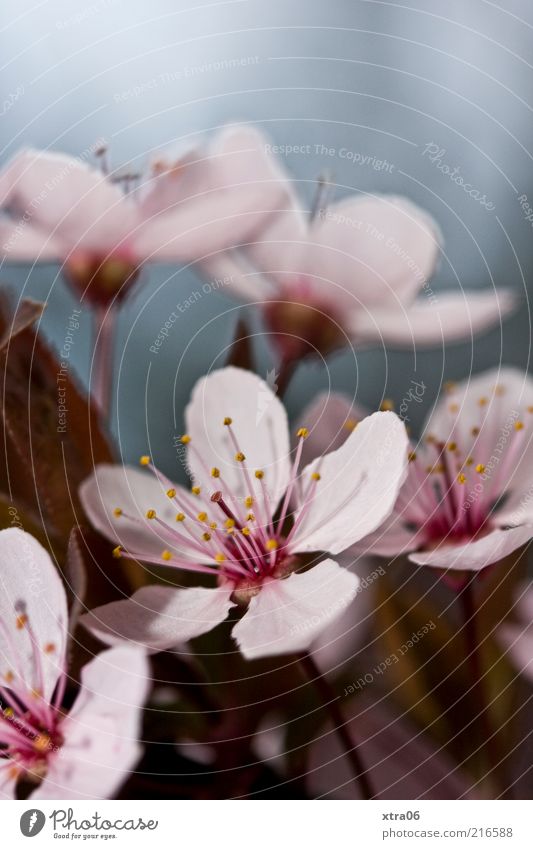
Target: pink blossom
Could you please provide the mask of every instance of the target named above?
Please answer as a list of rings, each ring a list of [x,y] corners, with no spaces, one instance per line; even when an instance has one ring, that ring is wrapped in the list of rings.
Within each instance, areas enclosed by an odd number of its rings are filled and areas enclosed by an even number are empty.
[[[449,386],[427,421],[422,440],[411,446],[408,476],[390,516],[380,528],[358,544],[357,550],[389,557],[406,553],[413,563],[447,569],[478,571],[522,547],[533,537],[533,475],[531,468],[533,421],[533,381],[521,371],[511,368],[492,370]],[[353,412],[349,401],[341,396],[322,397],[305,413],[314,441],[314,451],[326,450],[331,442],[347,432],[346,423],[351,427],[360,411]]]
[[[95,609],[81,620],[105,642],[112,644],[126,639],[158,651],[178,644],[210,630],[225,619],[235,604],[247,609],[232,631],[246,659],[304,650],[349,605],[358,590],[359,578],[322,553],[337,555],[378,527],[393,507],[406,470],[407,440],[404,426],[394,413],[377,413],[364,420],[342,447],[299,469],[307,430],[300,428],[294,452],[290,451],[287,417],[283,405],[264,381],[251,373],[229,366],[198,381],[186,413],[187,434],[182,437],[194,485],[191,492],[169,481],[146,456],[140,460],[151,474],[134,468],[99,466],[81,488],[81,499],[93,526],[118,544],[115,554],[212,576],[214,587],[179,588],[169,585],[145,586],[130,598]]]
[[[66,596],[58,573],[45,549],[30,535],[18,529],[0,531],[0,560],[2,564],[0,608],[0,795],[14,799],[19,782],[36,787],[30,795],[34,799],[108,798],[113,795],[140,755],[138,740],[141,707],[147,694],[147,662],[143,651],[127,646],[106,650],[82,669],[80,690],[70,711],[66,714],[61,707],[67,683],[66,661],[68,618]]]
[[[89,297],[105,303],[135,279],[140,265],[147,261],[190,262],[239,243],[273,210],[281,194],[278,172],[273,161],[264,152],[264,139],[252,128],[237,125],[220,131],[208,145],[198,144],[174,158],[162,157],[153,162],[149,174],[135,191],[125,191],[136,178],[104,173],[80,160],[63,154],[29,150],[21,151],[0,173],[0,206],[6,215],[0,220],[0,241],[7,260],[20,261],[62,262],[69,280],[83,292],[90,283]]]
[[[470,337],[473,333],[490,327],[512,309],[515,299],[509,291],[433,291],[428,282],[435,268],[441,245],[440,231],[431,216],[403,197],[392,195],[352,196],[309,213],[299,201],[289,180],[285,176],[284,203],[276,215],[267,219],[246,245],[211,256],[203,264],[205,273],[230,278],[230,288],[242,300],[260,303],[265,321],[283,358],[293,360],[315,351],[323,355],[336,348],[349,344],[359,347],[380,343],[396,346],[431,346]]]

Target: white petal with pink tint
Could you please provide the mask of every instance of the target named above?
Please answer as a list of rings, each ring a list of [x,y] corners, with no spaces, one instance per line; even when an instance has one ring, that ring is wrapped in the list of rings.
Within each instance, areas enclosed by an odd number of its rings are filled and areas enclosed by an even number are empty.
[[[469,571],[478,571],[493,563],[497,562],[526,544],[533,536],[533,525],[514,528],[506,530],[494,530],[474,541],[459,545],[451,545],[444,542],[433,550],[409,554],[409,560],[419,565],[428,565],[444,569],[453,569]]]
[[[30,150],[26,150],[16,156],[0,173],[0,206],[8,206],[13,216],[23,216],[26,212],[31,215],[31,224],[58,239],[68,246],[91,246],[97,248],[101,253],[121,240],[126,232],[139,222],[134,205],[126,202],[121,188],[95,169],[78,159],[63,154]]]
[[[22,225],[18,222],[3,217],[0,221],[0,249],[4,256],[6,262],[47,262],[58,261],[62,258],[63,252],[61,244],[58,240],[45,231],[28,225]]]
[[[252,598],[247,611],[234,628],[232,633],[244,657],[249,660],[263,657],[304,651],[310,647],[317,635],[345,610],[356,594],[359,580],[355,575],[342,568],[332,560],[325,560],[304,573],[294,573],[284,580],[267,580],[257,595]]]
[[[158,176],[142,203],[143,213],[152,216],[155,209],[164,210],[162,214],[148,218],[139,236],[139,250],[154,259],[163,260],[176,259],[201,261],[212,254],[241,244],[254,229],[258,228],[273,209],[277,207],[284,192],[286,181],[274,158],[267,153],[267,139],[251,127],[235,125],[227,128],[217,135],[205,154],[199,147],[196,158],[189,153],[171,171]]]
[[[436,224],[431,217],[406,199],[392,195],[344,199],[317,214],[310,228],[309,243],[305,253],[309,273],[336,284],[331,294],[334,300],[357,307],[361,304],[369,306],[391,304],[412,300],[418,291],[434,270],[439,250],[440,234]]]
[[[83,668],[81,678],[81,689],[72,709],[61,725],[64,743],[57,755],[51,757],[46,779],[32,795],[32,799],[103,799],[112,798],[140,757],[141,709],[147,697],[149,686],[149,670],[145,653],[131,647],[120,647],[103,652]]]
[[[97,466],[92,476],[84,481],[79,490],[82,505],[93,526],[114,543],[119,543],[128,551],[143,557],[160,559],[162,551],[166,549],[178,555],[180,559],[196,563],[211,562],[213,558],[208,558],[184,540],[179,542],[170,538],[156,521],[147,519],[146,512],[151,509],[156,510],[156,516],[181,531],[181,525],[176,524],[175,518],[180,509],[166,494],[166,486],[152,474],[133,467],[101,464]],[[182,493],[189,497],[178,485],[172,484],[179,497]],[[123,515],[117,517],[112,513],[115,508],[123,509]]]
[[[209,589],[200,587],[180,589],[170,586],[155,585],[140,588],[128,599],[110,603],[92,610],[81,618],[81,623],[103,642],[112,645],[127,641],[153,652],[165,650],[209,631],[224,621],[233,605],[230,599],[233,587]]]
[[[251,494],[262,500],[260,483],[254,478],[254,470],[264,470],[264,483],[273,504],[277,503],[287,487],[290,473],[288,423],[284,406],[265,381],[248,371],[231,366],[210,374],[197,382],[185,414],[187,430],[192,439],[187,458],[196,481],[208,495],[220,489],[224,494],[226,485],[240,502]],[[232,441],[230,429],[223,424],[225,416],[232,419],[231,429],[238,444],[238,448],[246,457],[245,464],[234,460],[237,450]],[[219,468],[221,474],[219,479],[213,479],[209,473],[213,467]],[[253,492],[244,472],[245,467],[249,470]]]
[[[315,486],[314,494],[295,510],[296,531],[291,539],[292,550],[305,552],[323,550],[335,554],[344,550],[374,530],[390,515],[406,474],[408,437],[404,425],[393,412],[378,412],[363,420],[339,449],[314,461],[302,471],[301,488],[304,494],[308,485]],[[316,472],[321,479],[314,485],[311,476]]]
[[[436,346],[440,344],[467,341],[475,334],[498,324],[515,309],[517,300],[513,293],[506,290],[477,292],[472,290],[459,293],[438,292],[432,302],[422,296],[413,304],[404,308],[374,308],[356,315],[352,321],[356,342],[378,342],[393,346]]]
[[[18,529],[8,529],[0,532],[0,646],[0,678],[4,681],[12,676],[14,685],[19,685],[24,690],[34,690],[42,691],[46,700],[50,700],[63,667],[68,621],[66,596],[59,574],[46,550],[30,534]]]

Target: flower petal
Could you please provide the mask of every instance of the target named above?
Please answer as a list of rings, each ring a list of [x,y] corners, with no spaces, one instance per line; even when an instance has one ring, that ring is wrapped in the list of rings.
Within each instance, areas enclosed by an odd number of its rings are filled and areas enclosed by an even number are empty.
[[[305,253],[308,273],[336,284],[337,289],[331,295],[346,306],[386,306],[411,301],[434,270],[439,251],[440,233],[431,216],[404,198],[391,195],[347,199],[319,211],[312,224],[309,236],[309,246]]]
[[[304,469],[301,477],[300,502],[294,516],[297,526],[291,541],[291,550],[304,552],[323,550],[335,554],[344,550],[374,530],[390,515],[400,488],[406,476],[408,439],[404,425],[393,412],[378,412],[363,420],[339,449],[314,461]],[[314,488],[314,494],[309,498],[302,497],[310,483]],[[311,484],[311,475],[320,474],[320,480],[315,484]]]
[[[249,660],[263,657],[304,651],[310,647],[317,635],[345,610],[356,594],[360,579],[328,558],[304,573],[294,573],[284,580],[274,579],[266,581],[258,594],[252,598],[247,611],[234,628],[232,633],[244,657]]]
[[[139,737],[141,728],[141,710],[147,697],[149,686],[149,670],[145,653],[131,647],[120,647],[103,652],[83,668],[80,691],[71,711],[61,725],[64,743],[56,755],[51,757],[46,779],[32,795],[32,799],[103,799],[112,798],[140,757]]]
[[[142,205],[144,214],[153,216],[147,219],[139,238],[139,248],[153,259],[164,260],[200,261],[209,255],[241,244],[253,230],[259,228],[277,206],[285,190],[286,181],[274,158],[267,153],[268,146],[266,138],[252,127],[236,125],[225,129],[216,136],[205,154],[198,148],[196,157],[189,154],[178,161],[172,170],[157,176]],[[155,209],[160,213],[154,217]]]
[[[133,594],[130,599],[113,602],[94,609],[80,619],[81,623],[96,636],[110,646],[127,641],[152,652],[164,650],[194,638],[213,629],[225,619],[233,604],[230,600],[232,588],[220,587],[209,589],[200,587],[179,589],[170,586],[152,585],[140,589]]]
[[[30,150],[19,153],[0,173],[0,206],[8,208],[13,216],[30,216],[32,225],[71,246],[93,247],[104,253],[120,241],[128,231],[134,227],[138,219],[135,204],[126,200],[121,189],[97,169],[91,168],[79,159],[64,154]]]
[[[187,431],[192,440],[187,459],[196,483],[202,487],[207,495],[219,490],[241,503],[251,494],[262,503],[262,491],[259,481],[254,478],[254,470],[263,470],[264,484],[274,507],[287,488],[290,472],[288,423],[285,410],[270,384],[248,371],[232,367],[213,372],[197,382],[185,414]],[[223,423],[226,416],[232,419],[231,428],[239,448],[232,443],[230,429]],[[234,459],[239,450],[244,453],[246,460],[240,463]],[[220,478],[213,478],[210,473],[212,468],[220,469]],[[250,472],[248,481],[244,469]]]
[[[353,403],[343,394],[332,392],[321,392],[315,398],[305,409],[300,418],[300,426],[305,426],[309,432],[304,444],[302,454],[302,461],[308,463],[320,456],[337,449],[344,443],[357,424],[369,414],[367,410],[354,402]]]
[[[409,560],[419,565],[425,565],[443,569],[454,569],[468,571],[478,571],[493,563],[498,562],[527,543],[533,536],[533,525],[514,528],[506,530],[497,529],[474,541],[459,545],[442,544],[430,551],[417,552],[409,555]]]
[[[475,334],[500,324],[503,318],[515,309],[517,302],[515,295],[507,290],[492,291],[464,291],[460,293],[441,292],[425,300],[421,298],[404,310],[400,308],[374,309],[359,313],[352,319],[351,326],[355,339],[361,343],[377,342],[388,345],[404,347],[425,346],[435,347],[444,343],[467,341]]]
[[[0,619],[3,626],[0,630],[0,679],[4,681],[14,676],[14,683],[29,689],[42,690],[45,700],[50,700],[64,663],[68,620],[66,595],[59,574],[46,550],[30,534],[18,529],[12,528],[0,531]]]
[[[100,464],[96,467],[94,473],[80,486],[80,499],[88,517],[95,528],[114,543],[118,543],[127,551],[132,552],[140,558],[160,558],[162,550],[167,549],[180,558],[196,564],[209,563],[213,560],[182,541],[171,541],[159,524],[146,518],[146,512],[151,509],[156,510],[156,516],[172,527],[176,525],[175,517],[179,509],[174,500],[167,496],[164,484],[151,474],[132,467]],[[172,486],[177,491],[177,500],[184,491],[177,485]],[[120,508],[124,513],[117,518],[113,512],[115,508]]]
[[[58,261],[64,256],[65,251],[58,240],[45,231],[28,224],[24,226],[20,223],[14,222],[8,219],[0,219],[0,245],[5,257],[5,262],[32,262],[36,261],[45,262]]]

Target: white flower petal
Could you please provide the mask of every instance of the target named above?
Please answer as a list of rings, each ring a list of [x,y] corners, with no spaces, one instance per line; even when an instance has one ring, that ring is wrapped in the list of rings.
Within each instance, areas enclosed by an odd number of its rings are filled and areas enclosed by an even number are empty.
[[[261,487],[254,476],[255,469],[264,471],[264,483],[274,507],[287,487],[290,470],[288,424],[285,409],[269,384],[251,372],[232,367],[228,367],[211,373],[197,382],[185,414],[187,431],[192,440],[187,460],[195,481],[202,488],[207,498],[218,489],[238,500],[237,508],[248,495],[254,495],[262,502]],[[238,450],[245,454],[245,463],[234,460],[237,450],[232,442],[229,428],[223,424],[225,416],[232,419],[231,428],[237,440]],[[220,469],[220,478],[212,478],[210,472],[212,468]],[[244,472],[245,468],[249,470],[253,492]]]
[[[80,619],[81,623],[96,636],[108,645],[130,642],[151,652],[165,650],[209,631],[224,620],[233,605],[230,599],[232,588],[220,587],[209,589],[200,587],[179,589],[169,586],[153,585],[139,589],[128,599],[110,603],[94,609]]]
[[[503,530],[497,529],[476,540],[458,545],[450,545],[445,542],[430,551],[424,551],[410,554],[408,559],[419,565],[425,565],[443,569],[452,569],[468,571],[478,571],[493,563],[498,562],[527,543],[533,536],[533,525]]]
[[[258,594],[251,599],[248,610],[234,628],[232,633],[244,657],[249,660],[263,657],[303,651],[309,648],[318,635],[336,618],[340,616],[353,599],[360,581],[355,575],[339,566],[333,560],[325,560],[304,573],[294,573],[284,580],[273,579],[265,582]]]
[[[4,684],[13,674],[15,684],[28,689],[42,690],[46,700],[50,699],[63,667],[67,635],[68,619],[66,595],[58,572],[46,550],[29,534],[18,529],[0,530],[0,618],[3,626],[0,630],[0,678]],[[43,682],[40,681],[39,664],[42,668]],[[3,632],[4,628],[9,634],[9,640]],[[24,627],[22,617],[28,617]]]
[[[396,414],[389,412],[378,412],[363,420],[339,449],[314,461],[303,470],[300,491],[300,503],[295,513],[295,522],[303,515],[291,542],[291,551],[303,551],[327,550],[333,554],[341,552],[377,528],[391,513],[401,486],[406,476],[408,440],[405,427]],[[304,495],[314,473],[320,474],[320,480],[316,483],[310,505],[306,505]]]

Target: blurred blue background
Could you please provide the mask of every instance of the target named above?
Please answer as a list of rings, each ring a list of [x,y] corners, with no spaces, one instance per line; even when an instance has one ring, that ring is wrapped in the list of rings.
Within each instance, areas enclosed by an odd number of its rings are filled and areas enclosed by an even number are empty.
[[[373,350],[356,356],[350,351],[332,358],[327,366],[305,364],[297,374],[286,399],[294,415],[318,388],[343,388],[374,409],[385,395],[400,400],[413,378],[429,386],[423,402],[410,412],[413,425],[419,425],[444,379],[456,378],[501,362],[529,367],[531,333],[527,293],[533,264],[533,230],[517,200],[524,193],[533,201],[533,6],[529,0],[473,0],[386,2],[375,0],[233,0],[226,2],[111,0],[50,0],[34,4],[3,0],[0,42],[2,61],[2,162],[24,145],[59,149],[79,156],[101,136],[110,144],[113,164],[143,163],[151,152],[212,131],[229,121],[250,121],[265,130],[277,144],[311,144],[311,154],[288,155],[284,160],[310,204],[318,174],[330,168],[338,197],[359,190],[402,193],[430,211],[442,227],[445,242],[443,258],[432,288],[510,286],[522,295],[519,311],[503,325],[474,340],[428,353]],[[158,356],[148,350],[170,312],[202,284],[191,270],[159,266],[144,271],[143,284],[121,312],[117,350],[118,413],[113,424],[124,459],[131,460],[149,448],[158,463],[177,474],[174,437],[181,432],[181,410],[197,377],[222,361],[222,352],[230,341],[239,308],[221,292],[200,298],[175,325]],[[49,340],[60,348],[71,307],[78,306],[55,268],[2,267],[3,282],[49,303],[42,326]],[[443,161],[455,168],[495,206],[489,211],[437,169],[422,152],[430,142],[444,149]],[[83,382],[88,380],[91,344],[89,314],[84,310],[71,357]],[[342,148],[386,161],[390,167],[362,166],[339,154]],[[257,344],[261,374],[274,364],[264,337]],[[336,149],[333,156],[315,153],[315,144]]]

